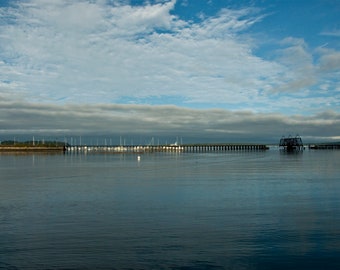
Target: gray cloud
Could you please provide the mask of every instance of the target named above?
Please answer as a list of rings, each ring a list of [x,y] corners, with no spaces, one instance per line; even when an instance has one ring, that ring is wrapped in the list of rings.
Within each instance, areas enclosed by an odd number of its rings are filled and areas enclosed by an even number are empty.
[[[123,134],[134,137],[163,137],[175,138],[179,136],[188,140],[197,142],[206,140],[223,142],[234,141],[259,141],[274,142],[279,139],[282,135],[299,134],[311,140],[327,140],[340,139],[340,115],[333,111],[326,111],[309,117],[300,115],[290,116],[279,114],[261,114],[244,111],[231,111],[220,109],[211,109],[203,110],[182,108],[174,106],[126,105],[44,105],[33,103],[17,103],[0,102],[0,132],[3,137],[10,134],[25,135],[29,134],[66,136],[77,135],[89,136],[100,135],[118,135]]]
[[[319,64],[321,72],[322,71],[336,71],[340,72],[340,52],[333,50],[323,48],[319,50],[321,56],[319,60],[320,64]]]

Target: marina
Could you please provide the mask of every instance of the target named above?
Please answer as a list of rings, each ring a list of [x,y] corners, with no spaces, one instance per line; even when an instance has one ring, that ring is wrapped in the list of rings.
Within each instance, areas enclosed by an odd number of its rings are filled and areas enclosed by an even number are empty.
[[[59,152],[61,153],[65,151],[67,147],[63,146],[53,146],[55,147],[47,146],[0,146],[0,152],[47,152]]]
[[[4,144],[0,145],[0,152],[4,153],[19,152],[27,153],[32,152],[36,153],[40,152],[50,153],[48,152],[69,154],[84,153],[142,153],[165,152],[180,152],[193,153],[216,152],[239,151],[266,151],[271,147],[275,147],[275,145],[271,145],[251,143],[205,143],[183,144],[173,143],[175,144],[141,145],[112,145],[84,145],[86,144],[73,145],[66,142],[50,142],[45,144],[41,143],[35,145],[31,142],[26,142],[9,145]],[[279,149],[287,152],[294,151],[301,151],[305,149],[305,146],[299,136],[293,137],[290,136],[286,138],[282,137],[278,145]],[[320,150],[329,149],[333,150],[340,149],[340,143],[320,143],[318,144],[307,144],[308,149],[315,150]]]
[[[109,146],[87,146],[83,145],[73,146],[69,145],[65,146],[65,153],[101,153],[105,152],[110,153],[133,153],[156,152],[214,152],[237,151],[262,151],[267,150],[270,148],[263,144],[185,144],[181,145],[175,144],[170,145],[123,145]]]

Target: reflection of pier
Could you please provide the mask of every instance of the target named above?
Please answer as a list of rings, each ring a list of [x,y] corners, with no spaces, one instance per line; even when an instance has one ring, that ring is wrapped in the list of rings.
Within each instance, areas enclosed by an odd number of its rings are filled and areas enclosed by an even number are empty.
[[[188,144],[186,145],[132,145],[120,146],[122,145],[114,146],[69,146],[71,145],[66,146],[66,152],[75,153],[131,153],[164,152],[214,152],[237,151],[261,151],[269,149],[266,145],[258,144]]]

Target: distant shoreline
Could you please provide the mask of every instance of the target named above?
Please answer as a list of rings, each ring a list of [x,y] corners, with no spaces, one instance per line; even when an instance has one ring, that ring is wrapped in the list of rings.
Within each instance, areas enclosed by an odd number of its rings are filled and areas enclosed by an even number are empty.
[[[0,146],[0,152],[63,152],[65,151],[65,147],[63,146]]]

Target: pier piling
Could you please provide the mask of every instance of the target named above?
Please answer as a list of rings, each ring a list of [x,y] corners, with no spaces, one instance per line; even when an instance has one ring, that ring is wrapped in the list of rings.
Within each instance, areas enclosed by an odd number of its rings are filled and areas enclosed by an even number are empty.
[[[200,152],[215,152],[238,151],[262,151],[270,149],[266,145],[260,144],[189,144],[185,145],[129,145],[123,146],[119,145],[113,146],[72,146],[70,145],[66,146],[66,152],[96,152],[129,153],[134,153],[157,152],[193,152],[191,153]]]

